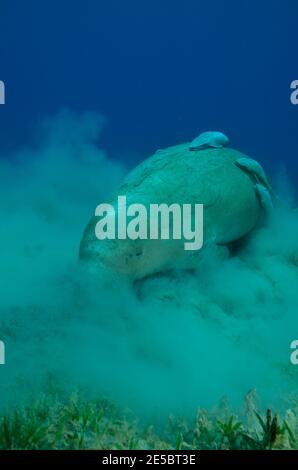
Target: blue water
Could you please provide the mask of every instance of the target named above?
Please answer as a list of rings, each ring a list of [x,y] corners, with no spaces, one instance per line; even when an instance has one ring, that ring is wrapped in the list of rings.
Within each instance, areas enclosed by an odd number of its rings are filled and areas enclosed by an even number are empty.
[[[82,3],[69,0],[49,0],[8,1],[2,0],[0,7],[0,70],[7,87],[7,105],[0,109],[1,129],[1,148],[12,148],[29,140],[32,125],[45,113],[53,114],[63,106],[79,111],[94,110],[103,114],[107,119],[102,138],[103,146],[114,156],[132,164],[159,148],[190,140],[202,130],[221,129],[229,135],[234,146],[254,155],[264,163],[269,170],[285,162],[290,173],[298,176],[297,164],[298,144],[296,134],[298,118],[298,108],[290,104],[290,83],[298,77],[297,62],[298,53],[297,30],[298,3],[294,0],[225,0],[188,0],[184,2],[175,0],[152,1],[88,0]]]
[[[69,391],[84,386],[93,395],[108,391],[124,405],[133,406],[150,417],[163,411],[165,417],[173,411],[193,412],[197,406],[212,406],[224,395],[228,395],[237,407],[247,391],[257,387],[265,406],[282,406],[282,397],[293,391],[296,369],[291,369],[288,376],[290,344],[297,334],[298,276],[297,212],[293,211],[288,198],[271,226],[261,228],[238,257],[232,257],[219,265],[213,264],[198,274],[150,280],[145,286],[143,304],[127,284],[115,285],[108,277],[91,289],[77,266],[78,249],[83,230],[95,207],[120,183],[126,171],[158,149],[189,141],[205,130],[219,130],[229,135],[231,146],[257,159],[271,178],[275,191],[282,186],[285,196],[296,189],[298,178],[298,107],[290,102],[290,83],[298,79],[297,0],[150,0],[87,0],[83,2],[63,0],[0,0],[0,79],[6,83],[6,104],[0,106],[0,290],[0,336],[7,344],[7,363],[0,371],[0,381],[4,398],[20,400],[33,390],[40,392],[49,376]]]

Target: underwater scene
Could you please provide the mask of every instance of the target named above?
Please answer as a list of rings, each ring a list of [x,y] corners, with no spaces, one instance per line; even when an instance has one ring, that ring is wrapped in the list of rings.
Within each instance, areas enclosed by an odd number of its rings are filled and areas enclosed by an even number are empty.
[[[296,0],[185,0],[143,1],[98,0],[72,1],[0,1],[0,450],[283,450],[298,449],[298,107],[297,26],[298,4]]]

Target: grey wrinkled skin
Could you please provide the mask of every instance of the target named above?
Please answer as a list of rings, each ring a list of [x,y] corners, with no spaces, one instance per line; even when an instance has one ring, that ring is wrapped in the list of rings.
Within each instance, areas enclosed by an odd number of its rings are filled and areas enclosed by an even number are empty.
[[[95,272],[103,267],[134,280],[143,278],[152,274],[175,268],[195,268],[199,266],[202,253],[208,249],[214,251],[248,234],[258,223],[262,209],[255,187],[255,182],[248,173],[237,166],[236,161],[247,156],[231,148],[207,149],[200,150],[200,157],[194,152],[189,150],[189,144],[182,144],[159,151],[144,161],[128,174],[123,183],[118,189],[110,203],[116,206],[118,195],[127,195],[127,204],[140,203],[148,207],[150,203],[181,204],[204,204],[204,248],[198,251],[184,251],[184,240],[98,240],[95,235],[95,226],[98,219],[94,215],[89,222],[81,239],[79,258],[91,270]]]

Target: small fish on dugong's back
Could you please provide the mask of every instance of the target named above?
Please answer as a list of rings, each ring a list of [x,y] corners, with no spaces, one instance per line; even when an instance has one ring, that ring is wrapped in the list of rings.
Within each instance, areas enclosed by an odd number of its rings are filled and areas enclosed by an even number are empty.
[[[258,223],[262,210],[258,195],[255,190],[255,183],[249,175],[234,163],[246,155],[230,148],[212,149],[208,148],[200,151],[200,158],[193,152],[189,150],[189,144],[182,144],[159,151],[144,161],[128,174],[122,185],[117,190],[111,203],[116,210],[118,195],[126,195],[128,204],[135,203],[144,204],[148,210],[151,203],[160,204],[204,204],[204,245],[201,250],[193,251],[184,250],[185,239],[179,240],[129,240],[98,240],[95,235],[95,226],[99,219],[93,216],[86,228],[81,241],[79,258],[94,272],[101,266],[107,267],[114,272],[122,273],[133,279],[139,279],[158,272],[173,268],[191,268],[199,266],[201,253],[208,248],[220,249],[217,245],[224,245],[236,240],[250,232]]]
[[[200,150],[206,148],[221,148],[227,146],[229,142],[229,138],[224,134],[222,132],[216,131],[210,131],[202,133],[192,141],[189,147],[190,150],[193,151]]]

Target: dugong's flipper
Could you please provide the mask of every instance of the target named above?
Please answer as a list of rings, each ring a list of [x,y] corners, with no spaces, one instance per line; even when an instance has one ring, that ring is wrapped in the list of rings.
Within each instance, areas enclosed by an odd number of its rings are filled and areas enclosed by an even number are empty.
[[[272,188],[262,167],[256,160],[249,158],[244,157],[239,159],[235,162],[238,167],[247,171],[250,175],[254,177],[257,183],[259,183],[265,187],[272,195],[274,194]]]

